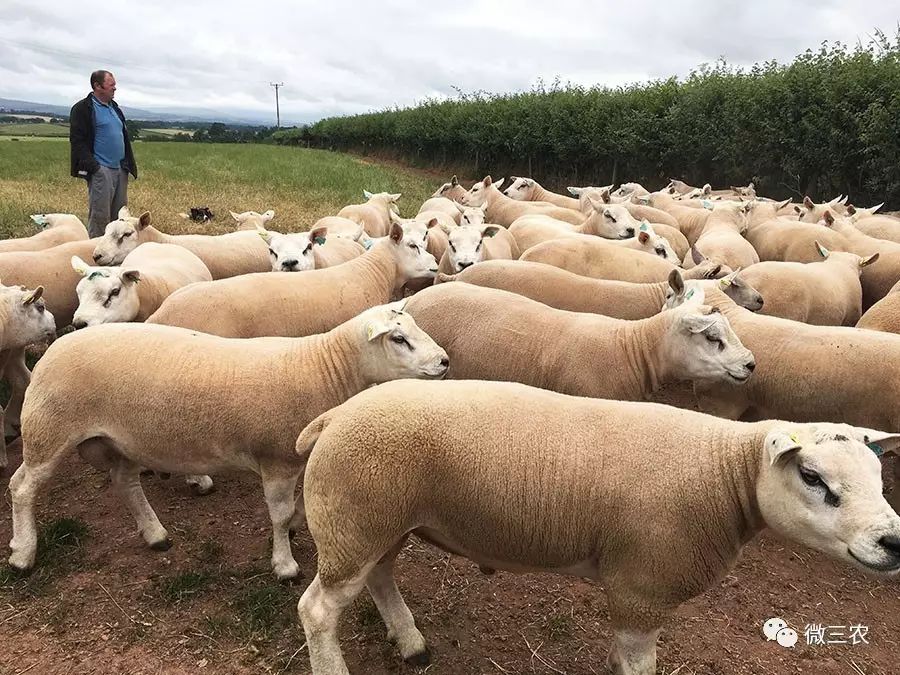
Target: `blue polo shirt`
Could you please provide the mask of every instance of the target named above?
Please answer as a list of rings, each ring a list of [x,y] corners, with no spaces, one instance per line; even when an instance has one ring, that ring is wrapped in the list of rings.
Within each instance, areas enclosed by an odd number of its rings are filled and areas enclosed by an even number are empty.
[[[95,135],[93,149],[93,153],[98,163],[109,168],[120,168],[122,161],[125,157],[125,144],[122,119],[110,105],[102,104],[92,93],[91,98],[93,105],[95,124]]]

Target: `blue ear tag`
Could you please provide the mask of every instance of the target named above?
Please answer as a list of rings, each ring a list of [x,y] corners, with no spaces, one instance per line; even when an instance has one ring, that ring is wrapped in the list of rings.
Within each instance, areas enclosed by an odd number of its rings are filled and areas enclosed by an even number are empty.
[[[713,206],[711,201],[705,199],[701,201],[702,206],[706,209],[708,210],[712,210]]]
[[[687,300],[691,298],[694,295],[695,289],[693,289],[693,288],[689,290],[685,297],[685,300]]]
[[[646,232],[648,229],[648,227],[646,223],[642,223],[639,228],[640,231],[642,231]]]
[[[91,280],[96,277],[104,277],[108,276],[105,272],[99,271],[94,271],[88,276],[88,280]]]
[[[314,238],[314,243],[320,245],[324,245],[324,244],[326,240],[324,237],[319,236]]]
[[[879,445],[873,442],[866,444],[869,449],[873,451],[877,457],[883,456],[884,452],[883,448]]]
[[[30,217],[33,222],[43,228],[47,228],[49,226],[49,222],[43,214],[39,214],[37,215],[31,215]]]

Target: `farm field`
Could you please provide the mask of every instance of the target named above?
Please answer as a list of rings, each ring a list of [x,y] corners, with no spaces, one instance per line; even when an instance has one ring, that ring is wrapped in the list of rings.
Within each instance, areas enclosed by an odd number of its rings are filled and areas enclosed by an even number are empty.
[[[0,124],[0,136],[24,136],[47,137],[68,137],[69,131],[68,125],[54,124],[44,122],[42,123],[26,123],[18,124],[12,123],[4,124]]]
[[[108,478],[73,455],[64,461],[38,505],[42,534],[38,566],[30,576],[17,578],[0,561],[0,673],[237,673],[309,673],[308,659],[295,603],[315,573],[315,547],[305,530],[298,533],[292,545],[304,577],[292,585],[276,583],[269,566],[271,526],[258,478],[234,474],[216,476],[217,492],[196,498],[179,478],[143,477],[146,494],[173,538],[173,548],[163,553],[147,550]],[[877,579],[766,534],[747,546],[739,564],[721,583],[686,605],[666,625],[659,644],[659,672],[665,675],[749,675],[793,673],[895,675],[900,629],[900,583]],[[612,631],[601,587],[580,579],[545,575],[482,574],[474,564],[412,539],[397,562],[398,583],[434,655],[428,674],[602,674]],[[168,232],[225,232],[234,228],[227,211],[276,209],[273,229],[303,230],[318,218],[362,199],[362,190],[402,192],[402,213],[409,216],[446,177],[321,151],[255,145],[143,144],[135,148],[141,178],[129,186],[133,211],[151,210],[154,224]],[[86,218],[85,184],[68,176],[68,144],[47,140],[30,142],[25,154],[13,143],[0,143],[0,236],[20,236],[30,233],[29,213],[69,211]],[[344,614],[340,636],[349,668],[355,674],[412,673],[385,638],[383,623],[365,592]],[[777,615],[800,633],[808,623],[836,626],[866,625],[868,644],[782,647],[762,637],[762,622]],[[176,212],[207,205],[218,218],[203,226],[179,219]],[[0,510],[0,543],[11,537],[9,496],[6,492]],[[675,388],[661,392],[656,400],[691,405],[687,389]],[[20,451],[13,446],[4,483],[20,461]],[[167,355],[155,354],[162,366]]]

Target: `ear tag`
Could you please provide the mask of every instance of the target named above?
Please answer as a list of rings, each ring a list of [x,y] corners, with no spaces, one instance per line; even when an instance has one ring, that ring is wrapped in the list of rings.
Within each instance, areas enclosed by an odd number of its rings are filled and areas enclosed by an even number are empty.
[[[800,444],[798,439],[796,435],[794,434],[789,434],[789,438],[795,443]]]
[[[96,277],[106,277],[109,275],[108,274],[102,271],[93,271],[88,277],[89,282],[90,281]]]
[[[709,200],[703,199],[701,203],[703,207],[704,208],[708,210],[712,210],[713,208],[712,202]]]
[[[377,329],[374,323],[369,323],[367,326],[367,340],[370,341],[373,339],[377,332]]]
[[[873,451],[874,454],[878,457],[883,456],[884,452],[883,448],[879,445],[873,442],[866,444],[869,449]]]
[[[695,293],[695,289],[691,288],[685,296],[685,300],[687,300],[691,298],[694,294]]]
[[[731,284],[730,280],[724,278],[720,280],[719,281],[720,288],[724,290],[724,289],[728,288]]]
[[[648,231],[648,227],[646,223],[642,223],[639,228],[639,230],[644,232]]]
[[[30,217],[33,222],[43,228],[49,227],[49,222],[43,214],[39,214],[37,215],[31,215]]]
[[[324,237],[318,236],[314,238],[314,243],[320,245],[324,245],[324,244],[326,240]]]

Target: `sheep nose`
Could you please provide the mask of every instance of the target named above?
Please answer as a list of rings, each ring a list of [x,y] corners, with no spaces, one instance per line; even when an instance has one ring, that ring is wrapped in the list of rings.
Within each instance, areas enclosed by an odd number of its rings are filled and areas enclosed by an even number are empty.
[[[629,237],[633,237],[635,232],[634,228],[633,227],[629,227],[625,229],[628,236]]]
[[[87,324],[84,320],[77,319],[79,320],[74,320],[72,324],[73,326],[76,330],[84,328],[88,325]]]
[[[900,557],[900,537],[893,535],[884,535],[878,541],[879,545],[889,550],[895,557]]]
[[[751,361],[744,365],[750,372],[754,371],[756,366],[755,361]]]
[[[93,259],[95,262],[99,262],[102,257],[102,254],[100,253],[94,253],[93,255]]]
[[[298,260],[292,259],[283,261],[282,267],[287,270],[293,270],[298,264]]]
[[[440,364],[441,366],[445,368],[445,369],[449,367],[449,358],[445,356],[441,359]]]
[[[459,262],[458,265],[459,270],[463,270],[469,267],[474,263],[471,262]]]

